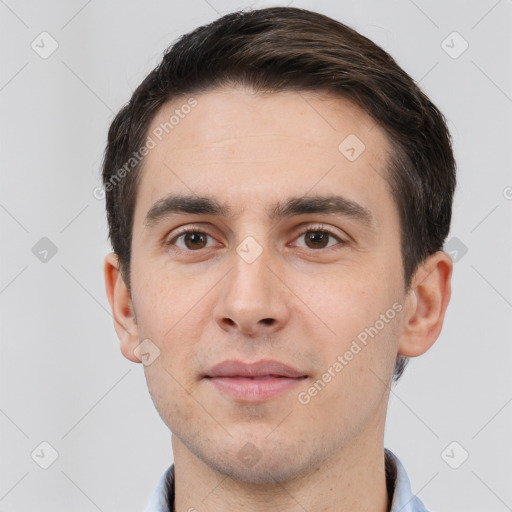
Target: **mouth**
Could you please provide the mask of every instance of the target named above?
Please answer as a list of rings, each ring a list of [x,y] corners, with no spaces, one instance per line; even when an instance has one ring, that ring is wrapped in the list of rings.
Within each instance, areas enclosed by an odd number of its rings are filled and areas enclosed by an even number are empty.
[[[251,402],[263,402],[292,389],[309,377],[306,373],[278,361],[270,360],[263,360],[253,363],[245,363],[241,361],[229,360],[214,366],[204,377],[208,381],[222,394],[238,401]]]

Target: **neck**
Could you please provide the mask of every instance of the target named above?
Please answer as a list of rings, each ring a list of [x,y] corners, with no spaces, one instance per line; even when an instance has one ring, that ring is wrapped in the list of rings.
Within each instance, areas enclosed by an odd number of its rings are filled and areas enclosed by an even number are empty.
[[[356,510],[378,512],[389,511],[390,505],[386,484],[385,461],[382,436],[377,440],[364,439],[341,448],[321,464],[310,468],[303,474],[285,482],[275,482],[268,484],[255,484],[238,481],[216,471],[192,454],[180,440],[173,436],[173,447],[175,470],[175,505],[174,512],[226,512],[234,510],[243,510],[249,512],[264,512],[271,510],[278,512],[325,512],[329,511],[346,512]]]

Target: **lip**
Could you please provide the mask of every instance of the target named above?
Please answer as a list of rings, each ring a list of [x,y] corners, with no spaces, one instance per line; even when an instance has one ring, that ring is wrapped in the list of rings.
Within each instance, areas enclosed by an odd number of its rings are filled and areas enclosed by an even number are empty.
[[[234,360],[226,360],[212,367],[205,378],[215,386],[219,391],[230,396],[236,400],[254,402],[262,402],[292,389],[308,377],[304,372],[278,361],[268,359],[250,363]]]
[[[259,361],[251,363],[247,363],[237,360],[226,360],[212,367],[206,375],[208,377],[264,377],[268,376],[296,378],[306,376],[304,372],[276,360],[264,359]]]

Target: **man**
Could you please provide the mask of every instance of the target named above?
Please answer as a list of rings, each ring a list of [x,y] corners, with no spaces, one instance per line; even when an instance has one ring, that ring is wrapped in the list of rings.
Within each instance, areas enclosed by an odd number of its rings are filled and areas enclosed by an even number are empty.
[[[148,75],[110,126],[103,171],[110,234],[114,251],[105,260],[106,287],[124,357],[143,364],[149,390],[159,414],[172,433],[174,464],[166,471],[153,494],[147,511],[383,511],[401,512],[427,510],[412,492],[403,465],[382,443],[390,386],[401,374],[408,358],[424,354],[439,336],[450,297],[451,259],[442,249],[450,224],[456,169],[444,117],[387,53],[353,30],[325,16],[301,9],[278,7],[229,14],[180,38],[165,54],[161,63]]]

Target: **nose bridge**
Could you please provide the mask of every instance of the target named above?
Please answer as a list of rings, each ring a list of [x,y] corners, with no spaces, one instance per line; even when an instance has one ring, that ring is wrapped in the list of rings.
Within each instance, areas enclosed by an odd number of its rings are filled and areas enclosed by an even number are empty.
[[[266,241],[258,240],[252,236],[247,236],[236,248],[236,256],[234,259],[234,270],[232,279],[237,279],[237,286],[242,286],[242,291],[246,291],[254,286],[254,293],[264,293],[268,291],[268,283],[269,271],[268,266],[272,265],[272,259],[271,249]]]
[[[285,322],[288,314],[282,287],[274,274],[277,262],[266,239],[247,236],[238,245],[234,250],[232,256],[232,269],[226,277],[214,311],[215,320],[225,329],[229,327],[234,329],[238,328],[248,334],[263,330],[276,329]]]

